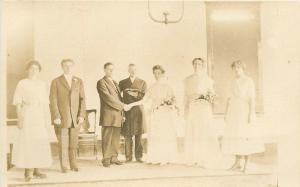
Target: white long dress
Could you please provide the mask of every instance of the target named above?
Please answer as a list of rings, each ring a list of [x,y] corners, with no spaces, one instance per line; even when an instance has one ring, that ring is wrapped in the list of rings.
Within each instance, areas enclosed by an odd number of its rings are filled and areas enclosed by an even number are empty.
[[[255,102],[255,87],[252,79],[246,75],[242,77],[234,80],[232,84],[231,91],[230,100],[227,113],[226,120],[226,125],[222,144],[222,148],[223,152],[227,154],[238,155],[247,155],[255,153],[264,152],[264,145],[261,141],[260,143],[257,138],[250,133],[254,132],[250,130],[253,125],[248,123],[249,111],[249,101]],[[253,112],[253,116],[256,114]],[[252,118],[254,121],[254,117]]]
[[[178,154],[176,128],[174,124],[173,118],[175,110],[168,106],[159,106],[164,99],[170,98],[174,96],[172,88],[166,83],[157,82],[150,86],[143,100],[151,100],[151,109],[149,123],[147,127],[147,139],[148,145],[146,162],[155,164],[158,163],[163,164],[170,163],[174,163],[178,161]]]
[[[16,142],[13,148],[13,155],[12,162],[19,168],[43,168],[51,166],[52,160],[50,148],[49,134],[46,127],[49,118],[46,113],[48,105],[48,97],[46,92],[46,88],[44,82],[37,80],[22,79],[18,84],[14,95],[13,104],[15,105],[22,104],[21,115],[19,119],[23,125],[23,128],[19,130],[19,134]]]
[[[194,74],[185,79],[184,83],[185,85],[185,114],[187,122],[186,128],[185,143],[185,163],[188,165],[197,165],[201,167],[212,169],[222,168],[222,154],[220,149],[220,145],[212,123],[213,116],[212,113],[212,108],[210,103],[206,101],[200,100],[196,100],[201,94],[206,95],[208,91],[214,93],[213,85],[213,81],[209,78],[207,74],[198,75]]]

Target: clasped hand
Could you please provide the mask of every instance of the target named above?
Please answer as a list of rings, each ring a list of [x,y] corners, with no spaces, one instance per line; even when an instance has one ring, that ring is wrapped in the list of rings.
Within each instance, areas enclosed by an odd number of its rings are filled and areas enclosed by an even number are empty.
[[[123,109],[124,107],[124,111],[129,111],[132,107],[132,105],[130,104],[124,104]]]

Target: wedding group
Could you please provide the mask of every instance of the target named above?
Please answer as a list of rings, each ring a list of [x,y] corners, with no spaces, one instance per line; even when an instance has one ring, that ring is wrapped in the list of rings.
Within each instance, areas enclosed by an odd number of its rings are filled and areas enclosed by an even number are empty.
[[[179,107],[172,86],[164,80],[165,70],[162,65],[155,65],[152,69],[155,82],[148,86],[146,82],[137,76],[137,64],[128,64],[129,77],[117,83],[113,78],[114,64],[109,62],[104,65],[104,77],[97,82],[96,86],[100,99],[100,115],[102,158],[102,165],[108,168],[112,165],[120,165],[133,162],[133,155],[136,162],[159,165],[182,163],[189,166],[200,167],[207,169],[218,169],[223,161],[223,155],[235,155],[235,161],[229,169],[244,172],[247,167],[248,155],[264,152],[264,144],[256,140],[249,132],[248,127],[255,122],[255,86],[253,81],[245,72],[246,67],[242,60],[234,61],[230,66],[235,77],[231,84],[230,95],[228,99],[224,118],[226,126],[221,141],[217,136],[213,127],[213,118],[212,107],[215,100],[214,82],[207,73],[207,62],[201,58],[194,58],[191,63],[194,70],[192,74],[184,79],[184,107]],[[59,147],[60,168],[62,173],[66,173],[70,171],[79,172],[79,167],[77,161],[78,138],[80,127],[87,119],[84,87],[82,79],[72,75],[75,63],[72,59],[63,59],[60,64],[63,72],[61,76],[54,79],[51,83],[50,94],[47,93],[46,84],[37,77],[42,70],[41,64],[34,60],[29,62],[26,67],[27,77],[19,81],[14,96],[13,103],[17,109],[19,135],[18,139],[14,145],[12,162],[16,167],[25,169],[25,181],[29,181],[33,178],[47,178],[46,174],[41,172],[40,168],[49,168],[52,164],[50,142],[46,126],[51,123],[54,127]],[[175,129],[177,116],[181,114],[178,110],[183,111],[185,120],[184,151],[184,158],[179,158],[176,127]],[[125,152],[126,162],[118,159],[121,135],[125,140]],[[144,148],[142,142],[142,136],[145,132],[147,136],[147,146]],[[146,149],[146,158],[143,158],[143,148]],[[144,109],[149,105],[150,110]]]

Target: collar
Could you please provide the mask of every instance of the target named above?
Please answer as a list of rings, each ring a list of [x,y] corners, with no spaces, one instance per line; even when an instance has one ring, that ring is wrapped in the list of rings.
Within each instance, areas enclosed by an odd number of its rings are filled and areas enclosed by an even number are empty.
[[[113,81],[112,77],[109,77],[105,76],[105,78],[112,82],[113,83],[114,83],[114,79]]]
[[[64,74],[63,73],[64,77],[69,78],[69,79],[73,77],[73,75],[69,74],[70,75]]]
[[[131,80],[132,84],[136,78],[137,77],[129,77],[129,79]]]

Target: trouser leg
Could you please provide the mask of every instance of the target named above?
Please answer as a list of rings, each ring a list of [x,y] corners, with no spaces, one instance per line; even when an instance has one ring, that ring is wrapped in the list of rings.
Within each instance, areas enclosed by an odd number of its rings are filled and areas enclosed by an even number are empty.
[[[70,167],[71,169],[78,168],[77,165],[77,154],[78,142],[78,138],[79,128],[70,128],[69,133],[69,150],[68,148],[69,153],[69,157]]]
[[[112,153],[111,158],[112,161],[116,161],[117,160],[118,152],[119,154],[120,142],[120,138],[121,128],[117,127],[111,127],[113,128],[112,132],[113,130],[112,135],[112,143],[111,141],[112,147],[111,146],[112,150],[111,149]]]
[[[142,138],[142,135],[135,135],[135,158],[138,159],[142,158],[143,154],[142,140],[141,136]]]
[[[112,127],[107,127],[103,126],[102,129],[102,134],[101,132],[102,138],[102,150],[103,158],[102,162],[108,162],[108,163],[110,162],[111,154],[111,149],[112,133]]]
[[[70,129],[66,128],[55,127],[55,133],[58,140],[59,154],[60,163],[61,169],[67,169],[68,162],[69,156],[68,154],[69,150],[69,130]]]
[[[133,145],[132,136],[126,136],[125,139],[125,155],[127,160],[132,160],[132,149]]]

